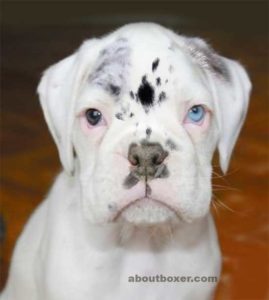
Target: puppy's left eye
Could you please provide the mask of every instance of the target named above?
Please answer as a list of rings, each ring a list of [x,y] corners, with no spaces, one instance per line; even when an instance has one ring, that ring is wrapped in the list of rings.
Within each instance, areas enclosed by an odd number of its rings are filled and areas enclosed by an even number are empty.
[[[204,119],[206,112],[205,108],[201,105],[196,105],[192,107],[191,107],[188,112],[186,118],[186,120],[187,122],[198,123],[202,121]]]
[[[88,109],[85,114],[87,120],[90,125],[95,126],[101,122],[102,118],[102,114],[99,110],[95,109]]]

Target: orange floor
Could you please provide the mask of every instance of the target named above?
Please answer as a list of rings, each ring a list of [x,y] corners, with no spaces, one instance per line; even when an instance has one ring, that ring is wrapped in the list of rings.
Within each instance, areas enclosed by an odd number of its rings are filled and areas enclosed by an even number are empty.
[[[204,28],[190,32],[205,37],[226,56],[239,59],[247,68],[254,86],[247,120],[235,150],[230,168],[227,175],[222,177],[217,160],[214,174],[215,196],[213,211],[218,228],[220,242],[223,254],[223,272],[216,297],[217,300],[237,299],[269,299],[269,260],[268,237],[269,194],[268,173],[269,166],[268,143],[268,41],[266,35],[235,31],[231,32]],[[42,69],[70,53],[87,37],[105,32],[110,28],[91,29],[85,26],[75,27],[49,27],[45,28],[17,26],[3,29],[2,70],[2,100],[1,123],[2,128],[1,145],[1,213],[6,229],[5,235],[1,240],[1,288],[5,282],[11,254],[16,240],[30,214],[40,202],[46,193],[60,167],[55,147],[50,137],[41,112],[35,91]]]

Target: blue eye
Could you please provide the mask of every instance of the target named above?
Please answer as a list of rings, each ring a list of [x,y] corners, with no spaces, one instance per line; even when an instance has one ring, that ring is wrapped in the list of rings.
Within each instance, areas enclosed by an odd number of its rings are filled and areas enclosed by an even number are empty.
[[[204,107],[201,105],[196,105],[192,107],[188,110],[187,119],[191,120],[193,122],[197,123],[201,121],[204,117],[206,112]]]

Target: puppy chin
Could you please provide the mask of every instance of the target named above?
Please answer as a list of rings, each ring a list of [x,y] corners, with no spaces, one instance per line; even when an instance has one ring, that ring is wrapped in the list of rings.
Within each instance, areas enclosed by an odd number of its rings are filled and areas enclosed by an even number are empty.
[[[158,201],[146,198],[142,198],[144,199],[137,200],[133,203],[127,206],[122,212],[120,218],[125,221],[126,221],[135,225],[149,225],[160,224],[169,222],[174,221],[178,218],[175,212],[170,208]]]

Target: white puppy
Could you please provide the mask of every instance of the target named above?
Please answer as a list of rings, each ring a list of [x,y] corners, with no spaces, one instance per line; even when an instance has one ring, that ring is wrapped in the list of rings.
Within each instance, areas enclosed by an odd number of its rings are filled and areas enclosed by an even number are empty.
[[[46,199],[33,214],[17,243],[11,265],[8,282],[1,299],[12,300],[98,300],[106,299],[123,300],[158,300],[211,299],[216,285],[205,277],[220,276],[221,260],[214,223],[209,211],[211,198],[211,162],[214,151],[218,146],[221,169],[226,172],[233,148],[246,115],[251,85],[245,70],[239,63],[218,55],[201,39],[181,36],[156,24],[140,23],[125,26],[102,38],[87,40],[75,53],[49,68],[43,76],[38,88],[41,103],[47,123],[58,148],[64,170],[58,177]]]

